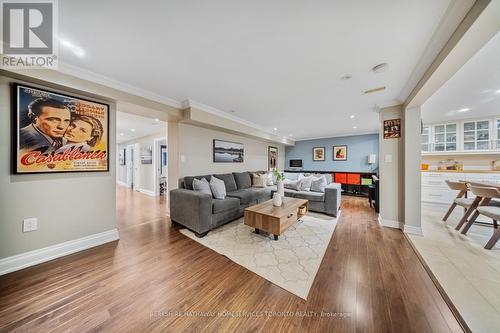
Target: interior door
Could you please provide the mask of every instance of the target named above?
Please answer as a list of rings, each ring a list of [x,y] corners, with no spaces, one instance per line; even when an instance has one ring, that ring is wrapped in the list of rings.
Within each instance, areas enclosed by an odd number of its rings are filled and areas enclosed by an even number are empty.
[[[133,188],[136,192],[140,190],[140,160],[141,162],[140,153],[140,145],[141,144],[137,143],[134,145],[133,162],[133,180],[134,178]]]

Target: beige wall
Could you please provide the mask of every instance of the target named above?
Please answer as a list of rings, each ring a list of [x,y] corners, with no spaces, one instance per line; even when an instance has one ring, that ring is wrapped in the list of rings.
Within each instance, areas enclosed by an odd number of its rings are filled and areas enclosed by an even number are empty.
[[[155,192],[154,181],[154,164],[143,164],[139,163],[139,174],[140,178],[139,181],[140,189]],[[128,141],[117,145],[118,150],[125,148],[129,145],[138,143],[142,152],[142,147],[151,147],[153,150],[153,155],[154,153],[154,140],[163,138],[166,140],[167,133],[166,132],[166,125],[163,133],[158,133],[154,134],[144,137],[133,140]],[[119,182],[126,183],[127,179],[126,165],[120,165],[117,162],[117,179]]]
[[[404,117],[402,105],[380,109],[380,146],[379,150],[380,158],[379,162],[380,182],[380,219],[383,224],[397,227],[396,224],[404,221],[404,146],[403,142],[404,134]],[[401,134],[401,138],[397,139],[383,139],[383,121],[391,119],[402,119]],[[391,163],[386,159],[392,159]],[[415,140],[420,140],[419,137]]]
[[[269,145],[278,147],[279,151],[279,166],[280,170],[284,170],[284,146],[282,145],[257,140],[218,131],[180,123],[178,126],[178,143],[179,169],[178,176],[179,178],[184,176],[244,171],[248,171],[267,170],[267,149]],[[213,163],[213,139],[220,139],[243,143],[245,152],[244,163]]]
[[[115,155],[113,151],[110,155],[110,172],[16,175],[12,175],[10,170],[11,156],[10,148],[11,136],[11,88],[10,84],[13,80],[0,75],[0,230],[0,259],[32,250],[110,230],[116,228],[115,197]],[[103,101],[110,105],[109,147],[115,148],[116,107],[114,103]],[[38,217],[38,231],[22,233],[22,219],[31,217]],[[96,100],[92,97],[81,95],[81,97]],[[48,87],[53,91],[59,91],[54,87]],[[34,83],[24,82],[35,87]],[[59,92],[66,93],[63,88]],[[70,95],[76,95],[74,91]]]

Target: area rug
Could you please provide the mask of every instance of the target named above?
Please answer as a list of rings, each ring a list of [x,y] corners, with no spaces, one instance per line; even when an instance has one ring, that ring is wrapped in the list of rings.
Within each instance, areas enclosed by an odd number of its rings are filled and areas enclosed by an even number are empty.
[[[338,218],[310,212],[304,216],[275,241],[272,235],[265,233],[256,234],[252,228],[244,224],[243,217],[237,220],[209,232],[207,236],[199,238],[187,229],[180,230],[181,233],[207,247],[225,256],[231,260],[284,289],[302,298],[306,299],[336,226]]]

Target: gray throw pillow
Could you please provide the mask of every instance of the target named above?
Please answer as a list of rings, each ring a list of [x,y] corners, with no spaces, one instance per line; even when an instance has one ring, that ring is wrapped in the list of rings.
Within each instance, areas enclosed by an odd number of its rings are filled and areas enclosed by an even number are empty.
[[[194,179],[192,185],[194,190],[197,191],[204,193],[209,194],[212,196],[212,194],[209,183],[205,178],[200,179],[202,180]]]
[[[291,180],[285,179],[284,183],[284,187],[290,189],[297,190],[295,191],[300,191],[302,183],[302,180],[297,180],[293,181]]]
[[[315,177],[311,175],[309,176],[304,176],[301,178],[298,179],[302,180],[301,189],[303,191],[309,191],[311,187],[311,184],[314,178]]]
[[[324,193],[327,185],[327,182],[326,177],[322,176],[318,178],[314,178],[311,183],[310,191],[315,192],[319,192]]]
[[[225,199],[226,195],[226,189],[224,181],[212,176],[209,183],[211,191],[215,199]]]

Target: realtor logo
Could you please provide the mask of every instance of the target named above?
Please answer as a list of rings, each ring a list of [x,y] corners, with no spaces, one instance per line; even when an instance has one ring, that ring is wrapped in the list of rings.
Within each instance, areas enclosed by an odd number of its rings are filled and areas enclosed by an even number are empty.
[[[39,1],[15,1],[1,0],[2,33],[1,58],[1,67],[6,68],[21,69],[32,68],[56,68],[57,64],[56,45],[55,41],[56,31],[56,6],[57,4],[55,0]]]

